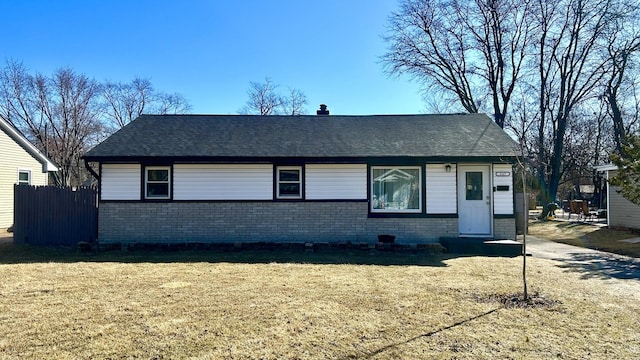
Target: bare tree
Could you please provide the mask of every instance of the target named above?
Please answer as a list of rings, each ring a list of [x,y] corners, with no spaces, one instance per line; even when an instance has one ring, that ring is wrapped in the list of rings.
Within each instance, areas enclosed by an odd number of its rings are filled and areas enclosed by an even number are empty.
[[[104,116],[109,119],[115,129],[121,128],[145,112],[160,114],[175,114],[187,112],[191,110],[191,106],[183,95],[176,93],[171,94],[160,92],[155,90],[149,79],[140,78],[136,78],[129,83],[115,82],[106,82],[103,88],[102,95],[105,107]]]
[[[528,293],[527,276],[526,278],[527,270],[527,264],[526,260],[527,256],[527,238],[528,228],[526,223],[525,223],[522,235],[523,242],[522,247],[523,266],[522,267],[523,291],[523,300],[528,302],[529,298]],[[523,214],[528,214],[529,210],[528,209],[527,180],[527,171],[526,166],[524,162],[518,155],[518,150],[515,157],[519,166],[521,170],[522,190],[523,199],[522,202],[523,209],[522,210]]]
[[[609,115],[613,123],[613,132],[617,152],[621,153],[625,139],[631,128],[637,124],[640,113],[638,109],[639,105],[637,96],[638,80],[632,76],[637,75],[635,59],[640,51],[640,29],[638,25],[640,21],[639,5],[635,2],[630,3],[624,2],[619,17],[614,19],[607,41],[608,43],[606,55],[611,60],[611,68],[604,80],[604,97],[608,104]]]
[[[298,89],[288,88],[288,95],[282,97],[282,108],[284,114],[293,115],[300,115],[307,111],[304,108],[308,101],[306,95],[302,91]]]
[[[609,148],[602,116],[587,115],[587,108],[597,106],[599,101],[606,98],[618,138],[639,126],[637,121],[640,107],[636,96],[638,72],[633,65],[638,52],[638,3],[630,0],[525,0],[403,0],[398,11],[391,15],[385,39],[389,47],[382,59],[388,74],[407,74],[421,82],[432,95],[437,95],[440,100],[455,99],[455,107],[470,112],[493,111],[495,122],[519,138],[524,150],[535,156],[534,173],[540,185],[542,202],[555,201],[560,186],[590,176],[588,163],[598,161]],[[596,150],[585,141],[583,135],[597,140]],[[576,175],[576,169],[588,173]]]
[[[50,77],[40,74],[30,75],[21,63],[10,60],[2,71],[0,78],[0,95],[2,99],[1,109],[4,117],[19,129],[43,151],[59,165],[59,170],[55,178],[56,184],[61,186],[78,185],[84,181],[84,169],[82,165],[81,156],[87,148],[100,138],[102,127],[99,116],[99,99],[100,85],[94,80],[67,68],[61,68]]]
[[[273,83],[271,79],[267,77],[264,83],[250,82],[250,86],[248,93],[249,98],[245,106],[240,111],[240,113],[244,114],[275,115],[282,106],[284,100],[276,90],[279,87]]]
[[[190,111],[192,107],[187,100],[182,94],[178,93],[156,93],[155,101],[153,109],[155,113],[160,114],[181,114],[186,113]]]
[[[17,128],[42,151],[58,164],[60,169],[55,178],[56,186],[81,185],[87,176],[81,157],[87,149],[101,141],[110,132],[125,125],[146,111],[158,113],[176,113],[189,111],[191,107],[185,98],[179,93],[169,94],[156,91],[148,79],[137,78],[129,83],[119,83],[107,82],[103,85],[69,68],[61,68],[51,76],[39,74],[31,75],[21,62],[10,60],[0,70],[0,113]]]
[[[102,94],[105,104],[105,116],[112,121],[117,128],[121,128],[142,114],[147,106],[153,101],[154,93],[153,87],[148,79],[136,78],[130,83],[116,83],[108,81],[104,84]]]
[[[537,176],[542,188],[543,201],[550,202],[555,201],[559,185],[566,169],[564,161],[567,129],[577,107],[593,96],[597,87],[605,76],[610,65],[609,59],[600,56],[609,26],[618,15],[615,11],[614,1],[584,0],[570,0],[555,2],[538,0],[537,7],[534,12],[540,30],[536,46],[538,50],[539,110],[537,148]]]
[[[238,111],[241,114],[274,115],[278,115],[282,114],[289,115],[300,115],[306,112],[305,106],[309,103],[303,91],[293,88],[289,88],[287,93],[283,94],[278,91],[279,85],[276,84],[267,76],[264,83],[250,82],[250,86],[248,92],[249,97],[245,106]]]
[[[498,0],[480,0],[468,1],[446,0],[404,0],[399,11],[391,15],[385,40],[390,46],[382,59],[389,74],[408,74],[422,83],[429,90],[452,94],[466,111],[473,113],[479,112],[483,98],[489,98],[496,123],[504,128],[509,105],[527,58],[527,51],[534,26],[529,16],[532,1]]]

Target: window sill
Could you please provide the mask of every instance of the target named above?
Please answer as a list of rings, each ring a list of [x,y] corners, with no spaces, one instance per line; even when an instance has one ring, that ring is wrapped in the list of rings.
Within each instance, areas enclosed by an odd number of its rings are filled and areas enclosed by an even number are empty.
[[[398,212],[370,212],[368,216],[370,218],[418,218],[425,217],[425,214],[420,212],[420,213]]]
[[[413,213],[374,213],[370,212],[368,215],[368,218],[458,218],[458,214],[435,214]]]

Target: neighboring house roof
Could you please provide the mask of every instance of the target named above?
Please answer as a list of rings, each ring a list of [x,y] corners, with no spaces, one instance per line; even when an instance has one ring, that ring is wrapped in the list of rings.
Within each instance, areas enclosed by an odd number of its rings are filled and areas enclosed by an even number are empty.
[[[603,165],[598,165],[593,167],[595,170],[600,172],[609,171],[618,170],[618,168],[616,165],[612,164],[601,164]]]
[[[42,153],[29,141],[11,124],[7,121],[0,115],[0,128],[3,131],[26,151],[43,165],[43,172],[58,171],[58,167],[55,163]]]
[[[579,189],[581,193],[593,194],[595,190],[595,186],[593,185],[579,185]]]
[[[345,116],[340,115],[318,116],[199,115],[142,115],[85,154],[86,161],[121,161],[129,159],[150,158],[214,159],[235,158],[355,158],[378,157],[436,157],[513,158],[517,155],[517,144],[485,114],[451,114],[446,115],[395,115]]]

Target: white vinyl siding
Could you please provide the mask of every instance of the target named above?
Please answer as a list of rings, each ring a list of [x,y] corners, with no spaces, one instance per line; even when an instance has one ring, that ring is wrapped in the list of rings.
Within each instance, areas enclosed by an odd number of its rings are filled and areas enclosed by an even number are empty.
[[[367,166],[364,164],[308,164],[305,168],[305,198],[309,200],[354,200],[367,199]]]
[[[608,188],[608,225],[614,227],[625,227],[635,229],[640,229],[640,206],[636,205],[625,198],[618,192],[620,187],[612,186]],[[607,180],[613,177],[617,174],[617,170],[608,171]]]
[[[640,229],[640,206],[636,205],[625,198],[618,192],[619,188],[613,186],[609,192],[609,215],[608,213],[609,221],[609,226],[616,227],[624,227],[636,229]]]
[[[43,165],[39,160],[35,158],[1,129],[0,130],[0,230],[4,230],[13,224],[14,190],[14,185],[18,183],[19,171],[27,169],[30,170],[30,184],[36,186],[47,185],[48,179],[48,173],[43,171]]]
[[[426,208],[427,214],[453,214],[457,213],[457,201],[456,174],[457,168],[456,164],[449,164],[451,167],[449,172],[446,171],[446,164],[441,163],[439,164],[426,164]]]
[[[174,200],[273,200],[273,166],[268,164],[177,164],[173,168],[173,182]]]
[[[101,200],[140,200],[141,184],[141,164],[103,164],[101,174]]]
[[[513,168],[511,164],[493,164],[493,186],[495,191],[493,192],[494,214],[507,215],[513,214],[514,208],[513,201],[514,197],[513,192]],[[509,191],[497,191],[499,186],[502,187],[508,187]]]

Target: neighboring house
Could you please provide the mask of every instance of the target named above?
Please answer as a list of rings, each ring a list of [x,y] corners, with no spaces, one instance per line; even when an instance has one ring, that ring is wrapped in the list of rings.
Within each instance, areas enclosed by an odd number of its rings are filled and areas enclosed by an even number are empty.
[[[50,172],[58,170],[55,164],[43,154],[6,120],[0,117],[0,229],[6,229],[13,225],[14,193],[14,184],[37,185],[47,185]]]
[[[99,239],[100,243],[241,242],[375,242],[380,234],[395,235],[397,243],[433,243],[442,237],[471,237],[515,239],[516,230],[514,210],[513,171],[517,148],[513,140],[488,117],[482,114],[456,114],[451,115],[291,116],[201,115],[142,115],[88,152],[84,158],[99,178]]]
[[[618,191],[618,187],[607,185],[607,223],[609,227],[618,227],[634,229],[640,229],[640,206],[636,205],[625,198]],[[607,181],[612,177],[616,175],[618,168],[612,164],[607,164],[594,167],[598,171],[604,173],[604,176]]]

